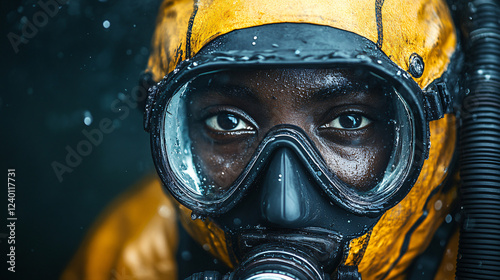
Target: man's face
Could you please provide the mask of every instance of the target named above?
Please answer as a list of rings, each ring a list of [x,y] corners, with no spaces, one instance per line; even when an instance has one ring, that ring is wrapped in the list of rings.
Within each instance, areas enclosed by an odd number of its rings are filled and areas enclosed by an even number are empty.
[[[361,192],[370,190],[383,175],[389,160],[393,138],[392,114],[389,95],[384,87],[352,71],[325,69],[275,69],[271,70],[228,72],[198,78],[192,83],[188,106],[189,132],[196,163],[202,171],[206,185],[214,186],[211,192],[222,192],[232,184],[249,162],[257,147],[270,129],[281,124],[295,125],[303,130],[315,145],[331,172],[354,189]]]

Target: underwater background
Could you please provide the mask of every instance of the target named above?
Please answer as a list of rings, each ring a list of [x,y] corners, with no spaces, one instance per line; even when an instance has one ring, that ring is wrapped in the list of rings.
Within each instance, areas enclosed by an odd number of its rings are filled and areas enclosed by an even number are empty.
[[[120,193],[126,190],[143,177],[154,173],[148,134],[142,129],[142,113],[130,97],[147,62],[150,44],[160,0],[123,1],[101,0],[43,0],[39,1],[1,1],[1,82],[5,87],[0,92],[0,179],[0,214],[0,279],[57,279],[100,212]],[[8,194],[7,169],[15,169],[15,273],[8,271],[7,255],[10,251],[8,220]]]

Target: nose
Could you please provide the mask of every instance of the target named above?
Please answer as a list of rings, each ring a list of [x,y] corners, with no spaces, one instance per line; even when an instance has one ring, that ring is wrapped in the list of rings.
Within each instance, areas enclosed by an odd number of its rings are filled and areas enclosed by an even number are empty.
[[[261,214],[265,220],[275,226],[289,228],[295,228],[306,227],[316,216],[315,203],[324,200],[316,190],[309,177],[307,172],[298,158],[290,148],[284,147],[275,152],[270,162],[262,182],[261,197]]]

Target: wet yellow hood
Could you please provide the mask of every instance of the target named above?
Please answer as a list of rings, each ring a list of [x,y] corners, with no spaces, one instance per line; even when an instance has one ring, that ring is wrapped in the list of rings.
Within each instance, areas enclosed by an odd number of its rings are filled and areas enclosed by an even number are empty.
[[[152,52],[148,64],[148,70],[152,72],[156,82],[173,70],[179,62],[195,55],[202,47],[215,38],[234,30],[267,24],[288,22],[293,23],[306,23],[329,26],[355,33],[364,37],[377,44],[385,54],[404,70],[408,70],[409,58],[412,53],[418,53],[423,59],[426,67],[423,76],[415,80],[423,87],[442,74],[446,68],[455,49],[456,41],[455,32],[449,11],[444,1],[432,0],[425,1],[395,0],[363,0],[345,1],[317,0],[301,1],[297,0],[279,1],[257,0],[209,0],[176,0],[164,2],[160,9],[152,45]]]

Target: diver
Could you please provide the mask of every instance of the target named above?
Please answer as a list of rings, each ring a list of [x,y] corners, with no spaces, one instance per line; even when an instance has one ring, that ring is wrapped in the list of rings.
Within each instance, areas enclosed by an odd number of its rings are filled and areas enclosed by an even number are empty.
[[[160,9],[147,70],[150,88],[145,106],[144,127],[151,136],[152,153],[159,179],[150,178],[119,200],[94,228],[63,275],[63,279],[315,279],[454,279],[457,268],[459,233],[456,221],[470,218],[458,205],[458,124],[468,120],[461,106],[467,84],[460,78],[464,70],[464,47],[469,52],[470,45],[460,43],[466,36],[458,31],[455,14],[485,12],[494,23],[500,7],[493,1],[482,1],[472,8],[470,4],[449,5],[442,0],[367,1],[274,1],[180,0],[164,2]],[[463,277],[480,270],[465,263],[461,272]],[[466,261],[470,247],[465,247],[458,260]],[[474,36],[474,23],[467,27]],[[485,275],[493,276],[487,267]]]

